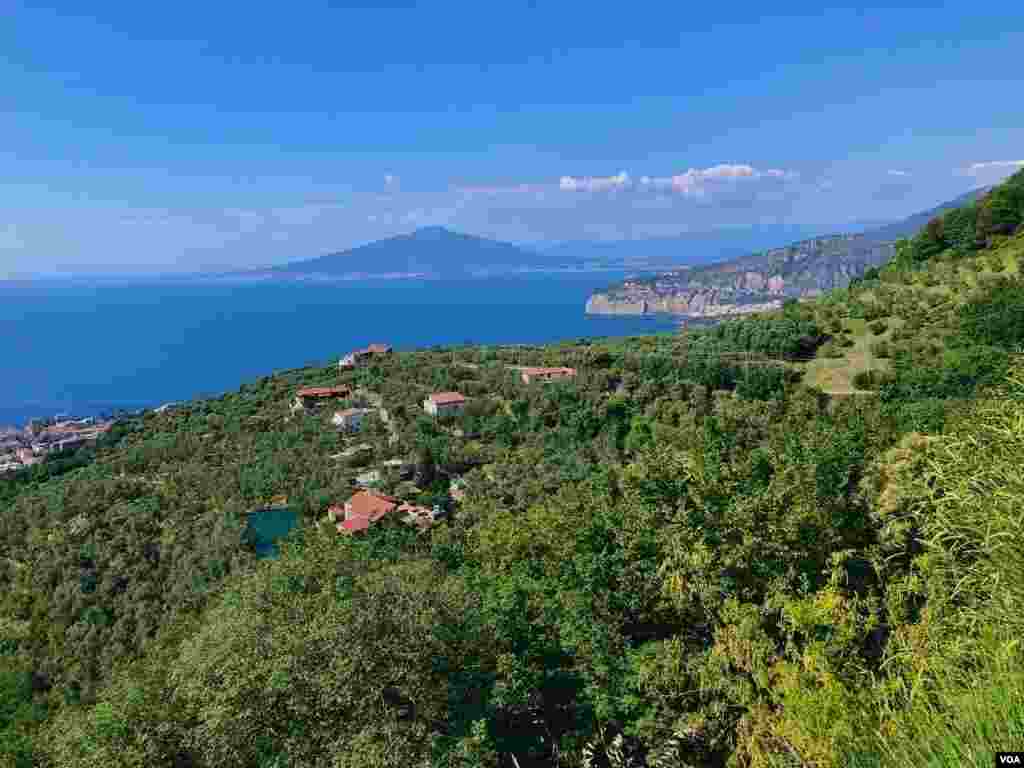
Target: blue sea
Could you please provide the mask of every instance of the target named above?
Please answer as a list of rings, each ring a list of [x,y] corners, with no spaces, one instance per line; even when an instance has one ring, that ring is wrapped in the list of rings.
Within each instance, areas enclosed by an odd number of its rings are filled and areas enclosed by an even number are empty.
[[[390,343],[398,350],[462,343],[538,343],[585,337],[636,335],[673,329],[675,321],[665,317],[596,317],[583,314],[587,296],[624,276],[613,272],[570,273],[566,272],[436,281],[378,280],[324,283],[252,282],[42,280],[27,282],[0,282],[0,425],[21,425],[31,417],[65,414],[89,416],[121,409],[137,409],[235,390],[244,382],[278,371],[336,360],[345,352],[372,342]]]

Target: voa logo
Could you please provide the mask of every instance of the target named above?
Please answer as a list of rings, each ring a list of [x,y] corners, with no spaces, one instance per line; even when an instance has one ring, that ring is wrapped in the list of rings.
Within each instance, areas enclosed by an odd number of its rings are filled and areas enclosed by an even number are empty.
[[[1020,765],[1024,765],[1024,759],[1022,759],[1022,753],[1018,752],[1010,752],[1006,753],[1002,752],[996,754],[996,766],[1004,765],[1009,766]]]

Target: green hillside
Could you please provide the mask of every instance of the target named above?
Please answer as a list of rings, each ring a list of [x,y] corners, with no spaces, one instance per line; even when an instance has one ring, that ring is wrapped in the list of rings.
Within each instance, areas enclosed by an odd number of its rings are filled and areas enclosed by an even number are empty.
[[[93,452],[0,481],[0,766],[158,766],[300,768],[626,766],[990,766],[995,752],[1024,741],[1024,657],[1018,641],[1024,620],[1024,474],[1024,280],[1024,171],[969,206],[946,213],[896,248],[896,259],[846,289],[772,313],[676,334],[526,347],[438,349],[376,357],[367,367],[340,372],[335,364],[272,374],[221,397],[125,421]],[[358,475],[376,467],[380,490],[451,513],[425,532],[387,518],[356,538],[341,537],[324,518],[329,506],[345,502]],[[303,523],[276,559],[257,559],[245,513],[277,501],[297,511]],[[342,383],[355,392],[324,411],[290,409],[297,387]],[[421,412],[425,395],[450,389],[472,398],[463,415],[435,420]],[[526,385],[514,365],[570,365],[579,370],[571,382]],[[341,435],[329,418],[346,405],[376,409],[361,433]]]

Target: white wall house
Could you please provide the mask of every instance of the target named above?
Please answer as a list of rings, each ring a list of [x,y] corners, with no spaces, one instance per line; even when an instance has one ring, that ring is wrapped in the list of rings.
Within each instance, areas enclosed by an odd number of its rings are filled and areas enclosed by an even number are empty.
[[[467,402],[465,397],[459,393],[455,392],[442,392],[440,393],[434,393],[425,399],[423,405],[425,412],[433,416],[440,416],[453,415],[461,412]]]
[[[332,419],[332,424],[344,431],[349,432],[355,432],[361,429],[367,416],[373,412],[373,409],[357,408],[352,408],[336,412]]]

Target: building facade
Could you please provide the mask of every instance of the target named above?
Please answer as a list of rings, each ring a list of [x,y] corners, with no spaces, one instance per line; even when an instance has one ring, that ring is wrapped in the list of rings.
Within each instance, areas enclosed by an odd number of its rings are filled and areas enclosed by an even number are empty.
[[[575,378],[577,372],[576,369],[567,367],[526,367],[520,369],[521,379],[525,385],[537,382],[545,383],[553,381]]]
[[[332,423],[341,430],[345,432],[357,432],[362,428],[367,417],[374,412],[372,409],[360,408],[350,408],[335,413],[332,419]]]
[[[426,398],[423,403],[424,411],[433,416],[445,416],[459,414],[464,408],[467,401],[465,397],[459,393],[455,392],[442,392],[435,393]]]

